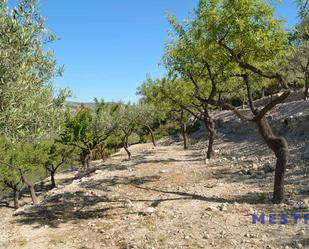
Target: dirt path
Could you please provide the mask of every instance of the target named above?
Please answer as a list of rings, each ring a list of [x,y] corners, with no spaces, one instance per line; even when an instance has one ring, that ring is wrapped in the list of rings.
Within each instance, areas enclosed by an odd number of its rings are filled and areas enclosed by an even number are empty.
[[[273,177],[273,173],[259,175],[253,162],[257,160],[255,156],[246,154],[246,160],[236,157],[241,149],[245,150],[255,144],[226,142],[217,147],[222,159],[215,159],[205,163],[199,150],[183,151],[181,146],[161,146],[154,148],[149,144],[131,146],[133,157],[132,161],[125,161],[125,152],[120,152],[109,159],[93,175],[71,182],[72,173],[64,174],[58,176],[65,184],[41,196],[42,202],[37,206],[19,210],[18,215],[12,216],[13,210],[1,208],[0,235],[0,248],[11,249],[15,248],[32,249],[65,248],[65,249],[108,248],[227,248],[306,248],[309,244],[308,227],[303,221],[296,225],[290,223],[285,225],[252,224],[252,214],[287,213],[295,212],[308,213],[308,196],[301,194],[308,185],[308,174],[296,174],[300,168],[291,169],[289,179],[299,182],[296,187],[288,182],[289,195],[296,201],[280,205],[270,204]],[[273,160],[266,152],[260,161]],[[250,174],[243,172],[246,167],[257,171]]]

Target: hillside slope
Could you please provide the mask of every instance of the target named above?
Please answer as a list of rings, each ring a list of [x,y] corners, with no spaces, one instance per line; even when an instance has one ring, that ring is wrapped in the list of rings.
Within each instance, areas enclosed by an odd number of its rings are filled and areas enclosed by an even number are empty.
[[[94,173],[79,180],[72,180],[76,172],[70,172],[58,175],[59,186],[57,189],[40,193],[41,204],[34,206],[26,206],[15,212],[9,208],[0,208],[1,221],[0,248],[44,249],[51,248],[79,249],[94,248],[242,248],[309,248],[309,229],[302,219],[296,226],[291,219],[287,225],[270,225],[267,218],[266,224],[252,224],[252,214],[290,213],[309,213],[308,127],[309,117],[306,113],[309,101],[284,104],[272,116],[272,122],[278,132],[287,136],[291,150],[291,158],[286,178],[287,200],[284,204],[274,205],[270,202],[272,191],[274,157],[258,137],[253,126],[249,124],[244,126],[228,112],[218,114],[221,128],[215,146],[217,157],[209,161],[204,161],[204,151],[203,130],[192,137],[190,149],[184,152],[180,143],[172,143],[168,146],[161,144],[155,148],[148,144],[130,146],[133,156],[131,161],[126,161],[125,151],[120,151],[103,163],[97,162],[99,169]],[[284,121],[280,109],[289,112],[289,121]]]

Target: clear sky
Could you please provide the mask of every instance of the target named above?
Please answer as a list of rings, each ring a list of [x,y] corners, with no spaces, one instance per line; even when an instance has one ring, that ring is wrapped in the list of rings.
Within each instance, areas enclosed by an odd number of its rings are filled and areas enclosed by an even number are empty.
[[[47,27],[55,33],[61,39],[51,46],[55,52],[59,64],[64,64],[66,69],[63,77],[55,79],[54,82],[57,87],[63,87],[68,86],[73,92],[76,97],[73,101],[90,102],[95,97],[102,98],[108,101],[114,100],[133,101],[137,100],[136,89],[145,79],[147,74],[155,77],[164,75],[164,69],[158,66],[162,55],[169,28],[165,15],[167,11],[174,13],[179,20],[185,19],[196,5],[199,0],[67,0],[41,0],[40,6],[43,14],[47,20]],[[283,0],[281,4],[277,6],[277,15],[286,17],[288,25],[295,25],[297,12],[292,0]]]

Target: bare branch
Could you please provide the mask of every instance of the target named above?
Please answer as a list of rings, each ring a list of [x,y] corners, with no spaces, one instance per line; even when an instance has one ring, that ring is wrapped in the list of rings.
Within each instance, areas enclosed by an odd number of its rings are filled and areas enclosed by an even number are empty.
[[[223,43],[222,42],[220,39],[218,42],[219,45],[229,51],[230,54],[242,68],[247,69],[263,77],[270,79],[275,79],[281,84],[283,88],[288,89],[288,85],[286,81],[280,73],[271,73],[265,72],[258,68],[246,62],[244,62],[240,57],[242,56],[237,55],[232,49]]]
[[[228,103],[225,103],[221,104],[222,107],[232,111],[233,112],[241,119],[245,121],[252,121],[253,117],[249,117],[241,113],[237,108],[232,105]]]

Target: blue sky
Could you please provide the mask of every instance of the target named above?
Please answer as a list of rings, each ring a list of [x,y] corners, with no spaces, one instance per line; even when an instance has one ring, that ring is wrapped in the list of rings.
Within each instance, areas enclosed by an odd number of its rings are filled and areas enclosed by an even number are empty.
[[[158,66],[162,55],[169,28],[165,15],[166,11],[174,13],[179,20],[186,18],[188,14],[197,4],[198,0],[90,0],[86,1],[78,0],[41,0],[40,4],[42,11],[47,20],[47,27],[55,33],[61,39],[51,46],[55,53],[59,64],[64,64],[66,69],[63,78],[57,78],[53,81],[58,88],[68,86],[73,92],[76,97],[73,101],[90,102],[95,97],[102,98],[108,101],[114,100],[133,101],[137,100],[136,89],[145,79],[147,74],[155,77],[164,75],[164,69]],[[291,0],[284,0],[277,7],[278,16],[285,16],[289,25],[295,25],[297,11]]]

